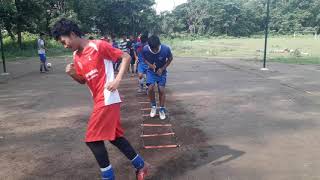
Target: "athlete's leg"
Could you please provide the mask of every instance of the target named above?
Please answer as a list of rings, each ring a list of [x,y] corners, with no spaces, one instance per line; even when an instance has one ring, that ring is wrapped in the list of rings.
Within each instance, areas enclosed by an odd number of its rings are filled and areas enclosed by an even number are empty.
[[[43,72],[43,64],[44,63],[40,62],[40,72]]]
[[[160,107],[165,107],[166,94],[165,91],[165,86],[159,86],[158,90],[159,88],[159,97]]]
[[[137,154],[129,142],[123,137],[119,137],[114,140],[109,142],[111,143],[119,149],[132,163],[134,167],[138,170],[144,167],[144,161],[141,156]]]
[[[41,54],[39,54],[40,64],[40,72],[43,72],[43,55]]]
[[[142,92],[144,88],[144,83],[145,79],[144,78],[144,74],[143,74],[139,72],[138,75],[138,80],[139,88],[139,92]]]
[[[119,137],[114,140],[109,142],[111,143],[117,147],[131,162],[133,166],[137,171],[136,170],[136,175],[138,180],[144,180],[147,175],[148,168],[145,165],[145,163],[142,157],[135,152],[135,151],[128,141],[123,137]]]
[[[155,84],[150,84],[148,87],[148,95],[151,105],[152,106],[156,106],[155,91],[154,92],[155,86]]]
[[[47,67],[47,63],[46,60],[47,62],[46,56],[47,55],[43,54],[43,60],[44,70],[47,71],[48,71]]]
[[[103,179],[107,179],[114,180],[114,173],[111,165],[110,164],[107,151],[105,147],[105,145],[103,141],[98,141],[94,142],[88,142],[86,143],[88,147],[89,147],[96,159],[100,167],[102,176]]]
[[[159,114],[160,119],[162,120],[166,119],[166,111],[165,107],[166,95],[165,89],[166,81],[166,73],[161,76],[160,76],[158,84],[159,96],[160,105]]]
[[[135,74],[135,67],[134,66],[136,65],[132,64],[131,65],[131,73],[134,74]]]

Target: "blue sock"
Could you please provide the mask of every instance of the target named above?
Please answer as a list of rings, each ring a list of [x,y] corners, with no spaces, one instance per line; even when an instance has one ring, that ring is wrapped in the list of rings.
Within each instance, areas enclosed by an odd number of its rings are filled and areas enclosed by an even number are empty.
[[[137,155],[132,161],[132,165],[138,170],[142,169],[144,166],[144,162],[143,158],[139,155]]]
[[[156,106],[156,101],[152,101],[154,102],[151,102],[151,106]]]
[[[164,111],[166,110],[165,107],[160,107],[159,111],[163,112]]]
[[[104,180],[115,180],[114,172],[112,167],[110,164],[109,166],[105,168],[101,168],[101,172],[102,178]]]

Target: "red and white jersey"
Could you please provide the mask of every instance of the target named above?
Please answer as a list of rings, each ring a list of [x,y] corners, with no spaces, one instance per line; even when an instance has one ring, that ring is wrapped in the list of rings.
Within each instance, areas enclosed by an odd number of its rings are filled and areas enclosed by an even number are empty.
[[[117,90],[113,92],[108,91],[105,87],[106,84],[113,81],[115,79],[114,75],[113,62],[115,62],[122,56],[123,52],[120,50],[112,47],[112,45],[105,41],[99,40],[92,40],[81,52],[75,51],[74,54],[74,61],[75,69],[77,74],[85,79],[86,83],[90,90],[93,97],[94,103],[94,108],[97,108],[121,102],[119,94]]]

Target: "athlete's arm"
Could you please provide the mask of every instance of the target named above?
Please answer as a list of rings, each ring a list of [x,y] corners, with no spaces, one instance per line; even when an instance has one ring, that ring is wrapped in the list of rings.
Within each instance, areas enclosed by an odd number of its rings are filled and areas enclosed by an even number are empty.
[[[173,56],[170,56],[166,62],[166,64],[161,68],[165,69],[170,65],[173,59]]]
[[[45,41],[43,40],[44,41],[43,48],[44,49],[47,51],[49,50],[47,49]]]
[[[149,63],[145,58],[143,58],[144,62],[149,66],[149,68],[153,69],[155,72],[156,66],[157,65]]]
[[[66,73],[76,81],[81,84],[85,84],[86,83],[85,79],[78,75],[77,74],[75,70],[74,65],[72,62],[70,65],[69,63],[66,67]]]
[[[158,69],[157,73],[159,76],[162,75],[163,71],[170,65],[173,59],[173,56],[170,56],[166,62],[166,63],[163,67]]]
[[[124,74],[127,70],[129,66],[131,57],[130,56],[128,53],[123,53],[123,54],[120,59],[122,59],[122,63],[121,63],[119,72],[115,79],[116,80],[114,80],[108,84],[107,84],[106,88],[110,91],[112,92],[116,90],[118,89],[116,88],[118,88]]]

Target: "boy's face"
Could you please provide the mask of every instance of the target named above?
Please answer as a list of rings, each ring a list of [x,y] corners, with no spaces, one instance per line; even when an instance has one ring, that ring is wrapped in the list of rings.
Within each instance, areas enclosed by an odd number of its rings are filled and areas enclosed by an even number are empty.
[[[59,40],[58,40],[64,47],[69,49],[73,51],[74,51],[78,50],[79,46],[79,41],[77,36],[73,33],[72,33],[68,36],[69,35],[64,36],[60,36]]]
[[[154,48],[151,48],[152,52],[157,53],[159,52],[160,46],[160,45]]]

